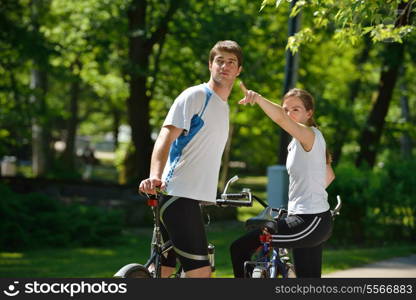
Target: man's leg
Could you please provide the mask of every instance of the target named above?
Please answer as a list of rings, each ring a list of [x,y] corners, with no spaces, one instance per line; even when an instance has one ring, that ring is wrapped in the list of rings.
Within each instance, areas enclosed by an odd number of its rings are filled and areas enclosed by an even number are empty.
[[[176,270],[176,268],[167,266],[162,266],[161,269],[161,277],[164,278],[169,278]]]
[[[202,216],[198,201],[186,198],[171,197],[161,202],[161,219],[166,228],[173,245],[173,249],[183,268],[187,277],[196,277],[203,278],[210,277],[211,273],[208,255],[208,245]]]
[[[206,266],[204,267],[203,267],[195,269],[188,271],[185,273],[187,278],[207,278],[211,277],[211,266]]]

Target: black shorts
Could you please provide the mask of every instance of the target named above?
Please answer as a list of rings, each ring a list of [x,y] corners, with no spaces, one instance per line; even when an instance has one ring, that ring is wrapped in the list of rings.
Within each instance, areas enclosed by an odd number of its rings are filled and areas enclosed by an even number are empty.
[[[176,258],[178,258],[184,270],[187,271],[210,265],[208,257],[208,244],[202,216],[199,201],[186,198],[182,198],[173,196],[163,196],[160,202],[160,215],[162,236],[164,241],[172,240],[173,248],[166,256],[162,256],[162,266],[176,267]]]
[[[322,213],[314,214],[290,215],[278,221],[278,232],[272,236],[272,242],[274,247],[292,248],[314,247],[326,241],[330,236],[332,232],[332,220],[330,210]]]

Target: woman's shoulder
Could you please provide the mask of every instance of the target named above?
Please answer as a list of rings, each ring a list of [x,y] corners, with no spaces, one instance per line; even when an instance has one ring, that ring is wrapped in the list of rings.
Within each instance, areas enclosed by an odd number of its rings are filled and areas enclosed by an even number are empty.
[[[326,145],[326,143],[323,133],[317,128],[313,126],[311,128],[315,135],[315,142],[318,141],[316,142],[321,143],[325,145]]]
[[[316,136],[318,136],[324,138],[323,133],[316,127],[312,126],[309,128],[311,128],[315,135]]]

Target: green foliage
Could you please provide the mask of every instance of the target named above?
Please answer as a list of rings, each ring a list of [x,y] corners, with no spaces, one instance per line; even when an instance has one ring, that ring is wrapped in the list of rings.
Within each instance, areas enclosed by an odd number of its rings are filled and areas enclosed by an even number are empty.
[[[308,20],[311,21],[295,35],[288,39],[287,48],[294,53],[298,51],[300,45],[305,45],[312,40],[320,29],[331,27],[334,38],[338,43],[343,44],[356,45],[363,36],[368,34],[371,38],[373,42],[403,42],[403,39],[408,37],[414,34],[416,27],[412,24],[402,26],[403,24],[398,25],[398,20],[403,17],[408,15],[412,10],[413,0],[397,0],[387,1],[383,0],[369,1],[345,0],[340,1],[328,0],[313,0],[309,1],[299,0],[292,8],[290,16],[295,17],[301,12],[312,12],[313,18]],[[261,6],[262,12],[266,6],[271,5],[279,6],[281,1],[267,0],[263,0]],[[398,7],[402,3],[406,4],[403,6]],[[292,0],[288,0],[287,2],[292,2]]]
[[[0,200],[0,248],[8,251],[32,248],[57,247],[70,246],[102,246],[120,242],[122,226],[122,217],[119,211],[108,210],[76,204],[66,205],[42,195],[34,193],[22,195],[14,193],[4,185],[0,185],[0,192],[2,196]]]
[[[382,43],[372,44],[366,61],[357,60],[366,48],[363,35],[375,41],[395,41],[397,36],[406,42],[405,68],[394,93],[381,144],[379,161],[386,152],[400,158],[400,138],[406,134],[415,139],[415,128],[412,117],[415,107],[416,86],[411,83],[416,74],[416,47],[414,33],[407,27],[391,29],[399,1],[355,1],[351,0],[333,1],[299,1],[291,12],[288,1],[273,0],[261,1],[239,0],[197,1],[188,1],[178,10],[169,26],[169,32],[164,41],[155,45],[150,60],[149,70],[140,70],[148,74],[147,94],[152,96],[149,121],[155,137],[175,97],[185,88],[208,80],[208,51],[218,39],[233,39],[239,42],[244,52],[244,68],[240,78],[248,87],[279,103],[283,88],[288,16],[302,12],[301,32],[289,39],[290,49],[298,49],[300,55],[297,86],[311,92],[317,100],[316,120],[324,133],[330,150],[343,143],[341,162],[353,161],[358,150],[356,141],[370,111],[379,80]],[[34,30],[31,6],[27,0],[4,0],[0,9],[0,48],[2,52],[0,59],[0,158],[5,155],[14,155],[27,161],[31,160],[32,120],[37,119],[39,123],[50,128],[52,141],[64,139],[67,133],[66,127],[69,116],[70,85],[75,79],[80,82],[78,134],[91,136],[94,141],[101,138],[118,124],[126,124],[129,73],[128,40],[131,34],[141,33],[128,31],[128,14],[129,0],[36,1],[42,5],[37,20],[39,30]],[[276,163],[280,129],[256,107],[238,107],[237,102],[243,95],[236,86],[230,96],[231,120],[234,130],[231,148],[231,161],[245,161],[251,174],[264,174],[267,166]],[[30,89],[31,71],[36,62],[48,75],[48,85],[44,111],[31,101],[31,95],[38,92]],[[150,0],[146,17],[149,25],[145,34],[151,34],[166,11],[169,1]],[[59,164],[48,171],[50,176],[79,178],[79,174],[69,173]],[[403,95],[408,97],[411,119],[406,121],[401,115],[400,102]],[[116,164],[119,168],[124,157],[118,156]],[[260,4],[267,6],[259,13]],[[120,149],[119,154],[124,155],[127,151]],[[357,80],[361,86],[354,85]]]
[[[366,245],[377,244],[389,241],[413,241],[416,234],[416,203],[414,197],[416,190],[416,180],[413,175],[416,165],[416,160],[406,162],[400,161],[393,161],[373,170],[359,169],[347,164],[340,165],[336,170],[336,179],[328,189],[329,195],[340,195],[343,200],[343,205],[340,216],[336,219],[334,232],[331,240],[331,244],[347,244],[352,242]]]

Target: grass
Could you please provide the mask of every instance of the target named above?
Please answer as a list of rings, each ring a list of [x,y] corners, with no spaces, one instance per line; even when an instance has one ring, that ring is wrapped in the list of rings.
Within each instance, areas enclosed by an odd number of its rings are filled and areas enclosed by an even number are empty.
[[[42,249],[13,253],[0,251],[0,277],[79,278],[89,277],[94,278],[102,278],[111,277],[119,268],[128,263],[135,262],[144,263],[149,256],[152,228],[142,228],[126,233],[127,242],[122,245],[116,245],[112,247],[100,248]],[[354,248],[352,245],[350,249],[324,249],[323,273],[346,269],[394,257],[410,255],[416,253],[416,245],[400,245],[396,246],[387,246],[375,248]],[[251,208],[238,208],[238,221],[213,222],[207,229],[209,241],[216,246],[216,277],[232,277],[231,261],[229,251],[229,247],[232,241],[242,235],[245,231],[242,221],[259,213],[263,208],[257,203]],[[244,177],[234,184],[230,192],[236,192],[245,187],[250,187],[255,195],[266,200],[266,190],[267,177]],[[104,177],[110,180],[114,178],[114,170],[105,165],[94,169],[93,176]]]
[[[395,257],[406,256],[416,253],[416,245],[412,244],[413,245],[400,245],[371,248],[353,248],[341,250],[330,250],[324,251],[324,258],[323,256],[324,265],[323,272],[328,273],[351,268]],[[389,277],[387,273],[385,277]]]
[[[128,233],[128,242],[124,245],[102,248],[43,249],[33,250],[18,253],[0,252],[0,277],[54,277],[59,278],[110,277],[122,266],[131,262],[137,262],[144,263],[149,255],[149,247],[152,232],[150,228],[144,228]],[[416,245],[403,245],[401,246],[388,246],[381,248],[355,248],[339,250],[331,249],[325,249],[324,254],[323,273],[327,273],[345,269],[393,257],[409,255],[416,252]],[[242,222],[222,222],[210,225],[208,229],[209,241],[216,246],[216,277],[226,278],[232,276],[232,272],[229,251],[229,246],[233,240],[245,232]]]
[[[250,188],[253,193],[258,197],[267,202],[266,186],[267,186],[267,176],[249,176],[245,177],[239,179],[232,187],[231,192],[239,192],[243,188]],[[238,213],[237,218],[240,222],[242,222],[254,216],[259,214],[264,208],[255,200],[252,207],[242,207],[237,209]]]

